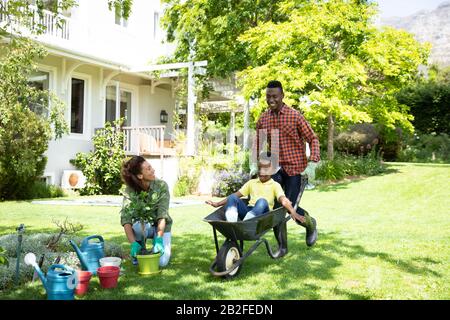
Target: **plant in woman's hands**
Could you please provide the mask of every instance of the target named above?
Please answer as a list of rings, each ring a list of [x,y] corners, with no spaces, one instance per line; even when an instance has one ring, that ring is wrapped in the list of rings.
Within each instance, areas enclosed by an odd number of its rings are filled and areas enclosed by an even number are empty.
[[[143,239],[142,252],[146,252],[146,243],[145,224],[148,219],[151,208],[151,203],[149,203],[149,196],[148,192],[142,191],[138,193],[132,193],[128,196],[130,201],[124,208],[124,214],[128,215],[134,219],[132,220],[139,220],[141,224]]]

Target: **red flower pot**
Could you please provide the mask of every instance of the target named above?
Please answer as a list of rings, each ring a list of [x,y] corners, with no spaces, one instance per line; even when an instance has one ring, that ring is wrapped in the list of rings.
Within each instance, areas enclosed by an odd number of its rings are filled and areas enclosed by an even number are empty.
[[[88,290],[89,288],[89,284],[92,274],[91,272],[87,271],[85,271],[77,270],[78,280],[78,284],[75,290],[75,294],[79,296],[81,296],[85,294]]]
[[[115,288],[117,285],[120,272],[120,268],[115,266],[105,266],[97,269],[97,274],[99,278],[101,287],[104,288]]]

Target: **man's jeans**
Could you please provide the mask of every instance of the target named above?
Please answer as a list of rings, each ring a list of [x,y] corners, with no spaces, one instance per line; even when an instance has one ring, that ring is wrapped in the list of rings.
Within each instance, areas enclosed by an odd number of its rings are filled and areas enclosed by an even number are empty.
[[[269,211],[269,206],[267,200],[263,198],[257,200],[254,206],[247,206],[242,199],[233,194],[227,198],[227,202],[224,208],[227,221],[234,222],[238,221],[238,216],[240,220],[245,220],[265,214]]]
[[[171,232],[164,232],[163,235],[164,254],[160,257],[159,264],[162,267],[166,266],[169,262],[171,255]],[[138,241],[142,245],[143,236],[142,235],[141,222],[137,222],[133,224],[133,230],[135,237],[136,241]],[[153,239],[156,233],[156,227],[152,226],[148,223],[145,225],[146,239]]]
[[[277,182],[281,185],[284,191],[286,196],[291,202],[293,207],[295,206],[301,187],[301,175],[289,176],[282,167],[279,171],[272,176],[272,179]],[[304,210],[298,206],[296,212],[303,216],[304,214]],[[277,208],[281,206],[277,201],[273,208]]]

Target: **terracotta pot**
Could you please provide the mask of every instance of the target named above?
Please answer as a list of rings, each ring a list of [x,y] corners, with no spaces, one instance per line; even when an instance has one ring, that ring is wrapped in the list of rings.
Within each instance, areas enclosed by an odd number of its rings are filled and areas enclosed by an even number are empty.
[[[104,288],[114,288],[117,286],[118,280],[120,273],[120,268],[116,266],[105,266],[97,269],[97,274],[99,278],[101,287]]]
[[[92,274],[92,273],[88,271],[83,271],[79,270],[77,271],[78,279],[78,284],[75,290],[75,294],[79,296],[86,294],[89,288],[89,284]]]

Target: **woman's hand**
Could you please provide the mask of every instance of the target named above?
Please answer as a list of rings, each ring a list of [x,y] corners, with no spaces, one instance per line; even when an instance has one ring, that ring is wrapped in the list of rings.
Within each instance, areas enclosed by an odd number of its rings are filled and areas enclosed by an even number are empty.
[[[208,200],[206,201],[205,202],[205,203],[212,206],[217,208],[218,207],[220,206],[219,203],[215,202],[211,201],[213,200]]]

